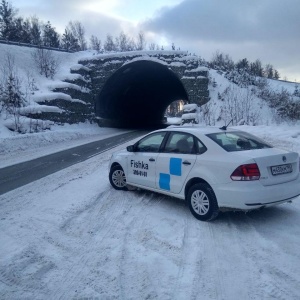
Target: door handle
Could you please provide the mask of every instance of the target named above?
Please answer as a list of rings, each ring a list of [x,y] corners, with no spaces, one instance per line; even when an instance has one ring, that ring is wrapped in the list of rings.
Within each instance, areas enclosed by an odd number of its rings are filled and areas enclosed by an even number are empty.
[[[154,162],[156,160],[154,158],[150,158],[149,160],[150,162]]]
[[[191,165],[191,162],[187,161],[185,161],[181,164],[187,165]]]

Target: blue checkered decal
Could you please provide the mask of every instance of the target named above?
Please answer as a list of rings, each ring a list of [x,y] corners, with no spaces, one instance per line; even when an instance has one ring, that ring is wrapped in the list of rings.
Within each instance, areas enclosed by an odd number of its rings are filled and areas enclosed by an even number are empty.
[[[161,173],[159,175],[159,187],[162,189],[170,191],[170,184],[172,176],[181,176],[182,174],[182,159],[178,158],[170,158],[169,167],[169,173],[171,174]]]

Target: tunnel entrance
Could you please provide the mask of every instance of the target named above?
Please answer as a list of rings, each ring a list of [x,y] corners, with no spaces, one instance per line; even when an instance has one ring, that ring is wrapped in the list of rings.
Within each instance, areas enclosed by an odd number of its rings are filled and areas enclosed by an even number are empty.
[[[109,120],[116,125],[120,127],[138,127],[153,126],[161,124],[163,120],[164,113],[169,104],[176,100],[188,101],[187,93],[180,80],[175,73],[162,64],[157,62],[146,60],[134,61],[123,66],[114,73],[106,82],[96,100],[96,115],[104,119]]]

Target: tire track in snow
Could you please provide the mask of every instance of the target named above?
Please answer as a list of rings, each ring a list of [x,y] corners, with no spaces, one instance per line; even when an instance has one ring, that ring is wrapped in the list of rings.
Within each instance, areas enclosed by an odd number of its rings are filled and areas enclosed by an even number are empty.
[[[253,220],[247,215],[238,216],[231,222],[235,228],[235,234],[239,240],[241,246],[241,250],[248,266],[248,273],[253,282],[252,289],[253,294],[251,298],[259,300],[260,299],[300,299],[300,289],[299,291],[300,282],[293,277],[292,275],[285,272],[285,254],[281,252],[277,245],[270,240],[268,240],[258,232],[252,223]],[[278,257],[276,266],[274,263],[274,257]],[[295,271],[299,272],[297,266],[294,266]],[[250,242],[247,236],[251,235],[252,237]],[[256,243],[250,243],[255,239]],[[291,266],[286,269],[290,270]],[[251,290],[249,285],[248,291]]]
[[[146,210],[147,212],[149,208],[155,204],[161,202],[153,199],[153,193],[146,192],[142,191],[142,194],[139,198],[140,202],[138,207],[136,206],[132,207],[131,216],[130,220],[126,218],[125,233],[123,237],[120,259],[120,271],[119,275],[120,293],[120,299],[153,299],[158,297],[146,264],[141,264],[137,259],[136,254],[138,251],[140,246],[135,242],[131,242],[137,228],[143,228],[146,216],[142,213]]]
[[[193,218],[194,217],[187,211],[185,221],[184,235],[181,252],[181,260],[179,266],[178,274],[174,285],[175,287],[174,293],[172,299],[229,299],[226,296],[221,269],[219,263],[222,258],[218,252],[218,243],[214,240],[215,236],[213,227],[214,225],[209,223],[201,222]]]
[[[76,259],[73,259],[72,264],[65,273],[63,277],[63,281],[59,288],[54,294],[53,299],[57,298],[62,299],[72,296],[68,293],[77,291],[79,297],[84,291],[79,291],[78,282],[81,282],[82,274],[88,274],[92,264],[102,259],[100,254],[97,249],[101,249],[102,243],[106,238],[116,235],[120,224],[120,219],[124,213],[130,209],[131,205],[129,201],[126,201],[126,197],[120,197],[121,192],[115,192],[115,196],[113,198],[111,190],[106,190],[77,212],[61,226],[61,230],[62,234],[74,238],[74,245],[76,248],[74,255],[77,255]],[[92,252],[96,255],[91,255]]]

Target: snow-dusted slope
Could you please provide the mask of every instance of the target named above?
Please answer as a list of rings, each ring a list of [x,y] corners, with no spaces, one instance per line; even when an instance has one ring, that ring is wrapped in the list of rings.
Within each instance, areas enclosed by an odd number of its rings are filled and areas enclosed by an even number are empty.
[[[108,163],[111,153],[126,146],[119,147],[6,194],[0,196],[0,299],[183,299],[240,299],[247,300],[276,299],[300,299],[299,241],[300,203],[299,197],[292,203],[249,213],[223,213],[214,223],[204,223],[196,220],[180,200],[143,191],[126,192],[113,190],[109,183],[107,173]],[[275,144],[281,146],[281,141],[276,138],[279,134],[283,140],[288,136],[285,129],[265,127],[261,127],[261,133],[271,138]],[[290,130],[289,146],[300,152],[299,131]],[[260,132],[258,127],[248,126],[246,130]]]
[[[83,162],[0,196],[0,299],[7,299],[216,299],[300,299],[299,247],[300,197],[292,203],[250,213],[224,213],[214,223],[203,223],[194,219],[185,205],[178,200],[144,191],[126,192],[112,190],[109,184],[107,171],[109,158],[114,151],[124,148],[126,144]],[[1,167],[114,134],[119,131],[88,124],[53,126],[51,131],[21,135],[10,132],[0,121],[0,159]],[[273,125],[267,108],[258,103],[264,122],[261,126],[236,126],[238,128],[257,135],[278,147],[300,152],[300,126],[296,124]],[[227,88],[229,82],[222,76],[211,69],[211,76],[218,82],[216,87],[211,86],[212,107],[220,114],[221,102],[217,95]],[[55,81],[59,82],[69,71],[70,66],[75,65],[79,57],[90,53],[67,54],[57,53],[65,57],[63,66]],[[31,49],[16,47],[20,50],[18,63],[22,74],[26,74]],[[50,93],[48,86],[54,82],[40,77],[32,70],[40,85],[40,93]],[[14,52],[13,46],[5,46],[9,51]],[[0,60],[3,53],[0,48]]]

